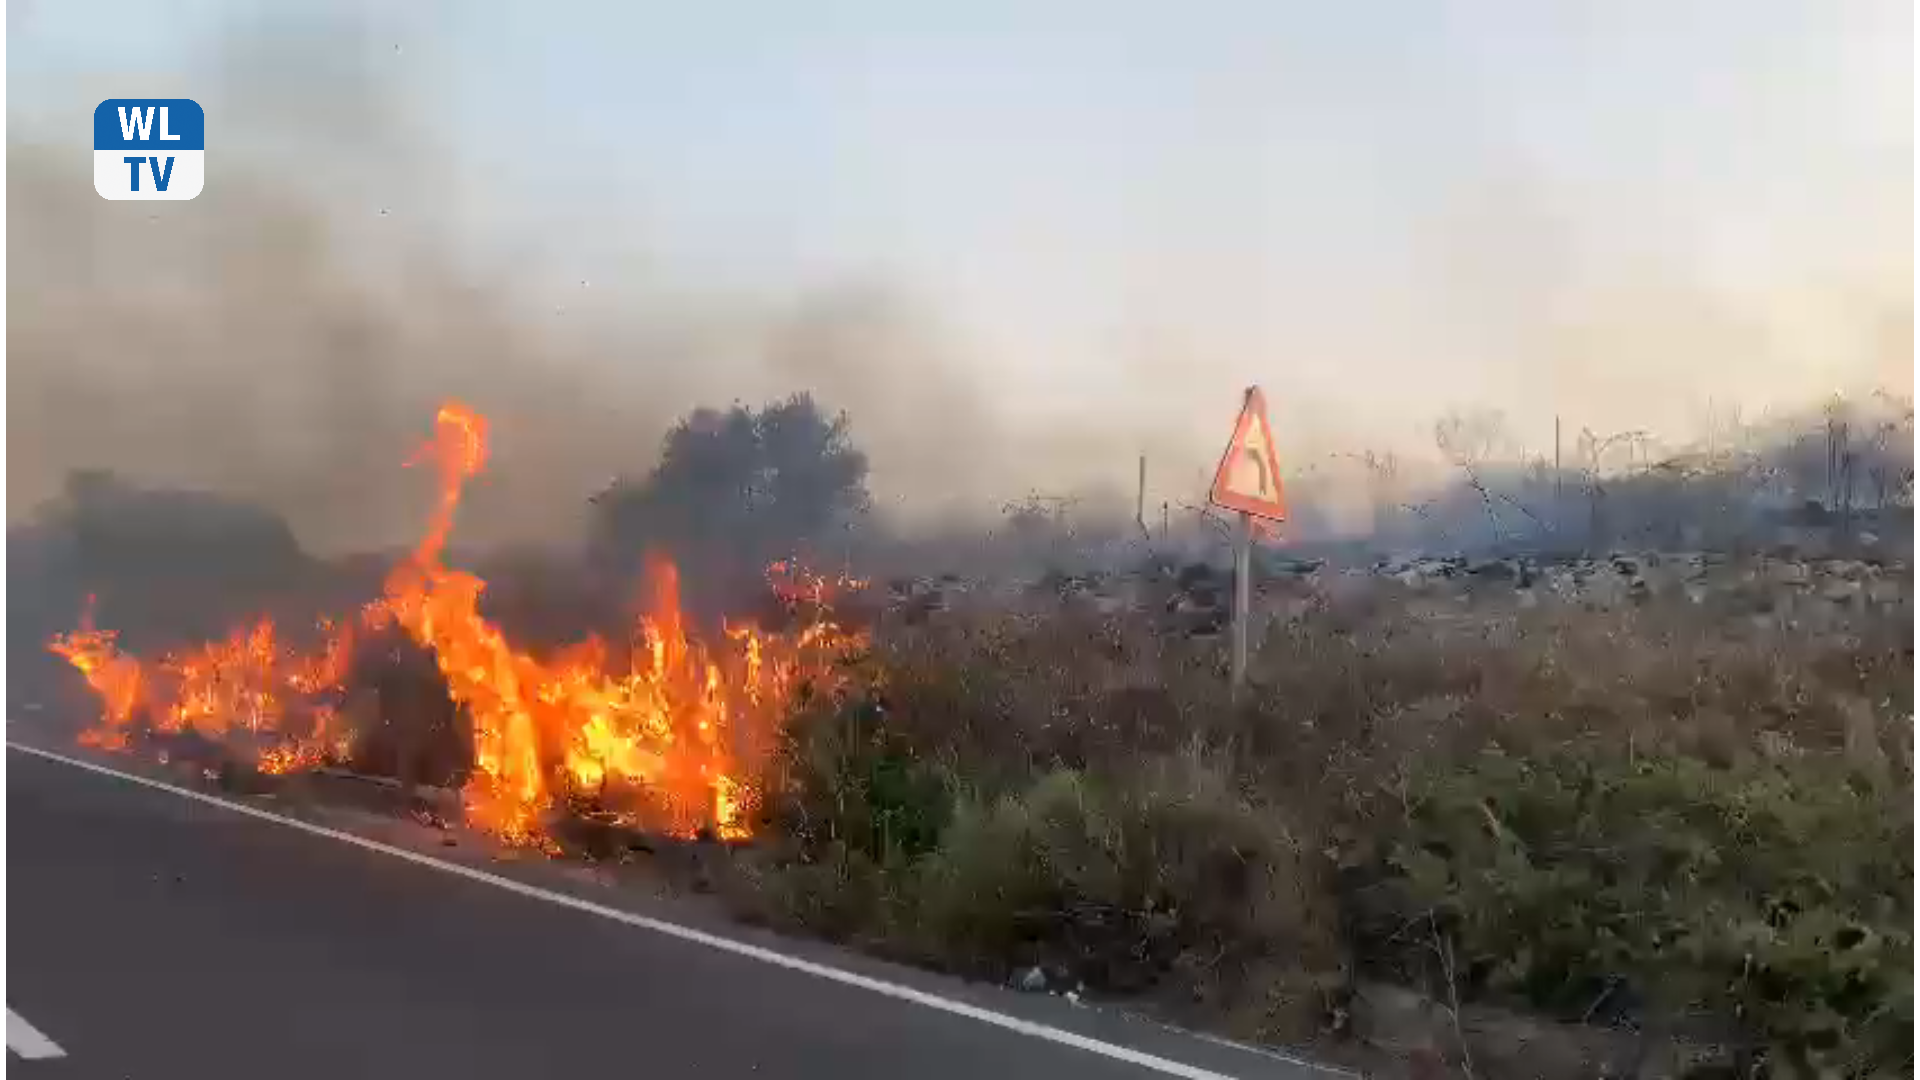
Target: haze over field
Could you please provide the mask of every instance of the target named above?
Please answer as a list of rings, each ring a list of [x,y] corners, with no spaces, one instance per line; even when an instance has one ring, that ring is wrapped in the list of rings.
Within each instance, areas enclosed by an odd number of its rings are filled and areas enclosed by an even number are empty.
[[[825,7],[444,4],[400,16],[352,5],[201,3],[168,14],[114,1],[10,8],[9,518],[27,512],[76,467],[109,467],[145,482],[215,488],[271,502],[318,548],[390,543],[415,531],[420,484],[399,468],[444,395],[462,395],[496,418],[497,455],[461,526],[471,540],[572,537],[591,494],[616,472],[646,469],[668,423],[692,407],[808,390],[851,414],[880,505],[914,516],[994,509],[1027,491],[1131,491],[1135,454],[1151,454],[1153,498],[1195,499],[1246,382],[1266,385],[1285,464],[1296,469],[1367,447],[1430,455],[1433,418],[1460,406],[1499,409],[1527,447],[1550,445],[1552,423],[1688,437],[1714,416],[1801,405],[1833,391],[1912,386],[1912,7],[1891,2],[1540,6],[1239,4],[953,5],[944,14],[856,0]],[[209,114],[209,187],[189,204],[106,203],[89,190],[85,115],[105,96],[194,96]]]

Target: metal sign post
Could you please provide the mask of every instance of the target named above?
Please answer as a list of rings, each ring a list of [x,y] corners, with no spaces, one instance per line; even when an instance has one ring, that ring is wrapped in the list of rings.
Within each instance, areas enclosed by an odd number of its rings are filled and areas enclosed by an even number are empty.
[[[1233,435],[1217,469],[1208,501],[1238,512],[1238,525],[1234,541],[1235,588],[1232,613],[1230,687],[1234,701],[1243,699],[1248,676],[1251,620],[1251,551],[1255,516],[1276,522],[1286,519],[1286,509],[1272,437],[1263,397],[1257,387],[1249,387]]]
[[[1244,695],[1249,659],[1249,637],[1251,617],[1251,573],[1252,515],[1242,511],[1238,516],[1238,525],[1235,541],[1235,591],[1232,611],[1230,688],[1233,700],[1237,703]]]

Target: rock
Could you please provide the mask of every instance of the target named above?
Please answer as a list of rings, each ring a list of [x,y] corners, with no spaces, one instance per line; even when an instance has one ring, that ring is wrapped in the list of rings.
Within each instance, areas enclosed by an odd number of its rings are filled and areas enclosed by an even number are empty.
[[[1492,580],[1515,580],[1519,575],[1519,567],[1514,563],[1505,559],[1494,559],[1473,564],[1466,570],[1470,576]]]
[[[1861,586],[1859,582],[1840,579],[1828,582],[1820,591],[1821,598],[1829,602],[1841,605],[1850,604],[1861,596]]]
[[[1317,572],[1325,565],[1326,559],[1316,559],[1274,558],[1268,561],[1265,568],[1269,574],[1276,575],[1306,576]]]
[[[1909,594],[1909,589],[1897,580],[1882,580],[1870,581],[1866,586],[1866,597],[1869,602],[1876,605],[1889,605],[1897,603]]]

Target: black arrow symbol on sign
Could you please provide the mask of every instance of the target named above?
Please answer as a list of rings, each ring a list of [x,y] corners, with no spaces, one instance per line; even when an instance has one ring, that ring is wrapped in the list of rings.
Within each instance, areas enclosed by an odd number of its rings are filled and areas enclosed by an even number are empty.
[[[1269,491],[1268,483],[1267,470],[1264,457],[1251,448],[1243,448],[1242,453],[1254,465],[1259,481],[1257,489],[1259,494],[1264,495]]]

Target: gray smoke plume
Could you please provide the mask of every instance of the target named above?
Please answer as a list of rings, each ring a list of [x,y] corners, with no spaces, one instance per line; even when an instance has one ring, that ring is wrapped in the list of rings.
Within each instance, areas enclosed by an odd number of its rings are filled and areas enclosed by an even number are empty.
[[[998,525],[1009,502],[1071,496],[1129,524],[1136,452],[1151,457],[1146,517],[1179,520],[1199,500],[1239,387],[1196,374],[1225,351],[1287,383],[1272,388],[1303,534],[1326,504],[1346,503],[1346,525],[1365,527],[1381,484],[1341,456],[1385,448],[1401,453],[1400,488],[1448,483],[1454,476],[1422,431],[1429,417],[1476,401],[1488,385],[1511,396],[1573,395],[1624,416],[1684,396],[1660,380],[1678,367],[1723,365],[1750,382],[1770,356],[1768,334],[1666,282],[1652,299],[1591,282],[1577,244],[1556,237],[1551,212],[1525,213],[1530,174],[1475,201],[1434,193],[1445,227],[1408,243],[1434,260],[1421,279],[1435,308],[1475,310],[1501,330],[1483,350],[1511,366],[1461,374],[1413,357],[1355,355],[1356,372],[1338,402],[1378,400],[1365,408],[1336,408],[1290,378],[1288,357],[1317,350],[1316,341],[1153,346],[1145,359],[1119,347],[1109,386],[1091,386],[1084,418],[1021,420],[925,303],[890,280],[843,282],[801,295],[741,295],[678,280],[629,222],[586,222],[641,269],[608,283],[572,269],[566,236],[536,237],[527,250],[488,248],[468,225],[490,211],[445,169],[428,120],[442,75],[412,42],[431,38],[398,15],[325,15],[264,3],[259,14],[226,20],[193,63],[137,92],[186,94],[207,104],[219,147],[206,193],[191,203],[106,203],[89,190],[86,153],[66,122],[100,100],[105,79],[41,103],[48,123],[12,116],[8,238],[10,522],[60,492],[71,469],[105,469],[140,484],[217,491],[282,513],[305,548],[319,552],[390,546],[413,537],[425,508],[427,478],[402,468],[443,397],[462,397],[494,419],[494,458],[463,509],[460,541],[575,544],[588,526],[588,499],[616,477],[646,473],[674,421],[700,406],[761,405],[800,390],[849,417],[879,514]],[[1557,406],[1519,412],[1507,406],[1531,457],[1540,455]],[[1911,310],[1890,308],[1902,362],[1894,373],[1911,382]],[[1860,313],[1832,316],[1843,328],[1888,321],[1871,295]],[[1408,437],[1397,448],[1374,445],[1387,412]],[[1622,430],[1631,424],[1571,415],[1568,429]],[[1393,503],[1420,502],[1430,493],[1393,490]],[[1205,309],[1178,325],[1210,331]]]
[[[212,50],[203,83],[166,89],[200,98],[219,123],[214,173],[203,196],[189,203],[104,202],[91,192],[85,148],[49,137],[13,136],[8,197],[9,521],[59,493],[71,469],[107,470],[133,482],[219,491],[283,513],[305,546],[323,551],[401,544],[418,529],[428,480],[401,469],[444,398],[463,398],[494,421],[493,459],[465,505],[459,531],[464,542],[571,542],[583,532],[588,498],[615,477],[649,469],[672,422],[701,404],[758,403],[804,389],[851,415],[860,439],[884,458],[875,483],[902,503],[989,502],[969,480],[995,474],[989,417],[939,352],[932,323],[883,287],[855,285],[779,300],[661,290],[620,296],[610,311],[586,281],[557,286],[555,272],[492,270],[506,261],[462,242],[413,107],[413,86],[392,69],[393,48],[374,23],[286,16],[233,25]],[[956,447],[990,448],[956,469]]]

